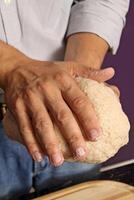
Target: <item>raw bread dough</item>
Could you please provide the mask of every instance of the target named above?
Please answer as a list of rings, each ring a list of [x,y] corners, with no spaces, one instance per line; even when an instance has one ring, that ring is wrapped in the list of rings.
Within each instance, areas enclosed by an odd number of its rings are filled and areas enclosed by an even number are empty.
[[[84,91],[89,98],[93,105],[101,126],[102,130],[102,134],[99,138],[99,140],[95,142],[91,142],[87,141],[86,143],[89,149],[89,154],[85,162],[92,163],[101,163],[105,161],[116,154],[120,148],[124,145],[128,143],[128,139],[130,127],[130,125],[127,117],[123,111],[119,99],[110,87],[107,86],[103,83],[99,83],[93,80],[92,80],[79,77],[75,79],[82,91]],[[58,128],[54,123],[54,127],[64,155],[71,155],[69,149],[69,148]],[[5,129],[8,133],[15,130],[17,135],[17,127],[14,126],[13,119],[7,115],[4,120],[4,123]],[[70,157],[67,161],[77,161],[75,160],[74,160]]]

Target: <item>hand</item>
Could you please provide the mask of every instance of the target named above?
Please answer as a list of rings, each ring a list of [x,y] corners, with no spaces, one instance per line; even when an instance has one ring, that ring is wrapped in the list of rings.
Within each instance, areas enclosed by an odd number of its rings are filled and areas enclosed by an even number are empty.
[[[113,68],[98,71],[94,71],[84,66],[68,62],[44,62],[28,59],[5,76],[5,81],[4,85],[5,91],[5,98],[8,108],[15,118],[20,133],[20,137],[34,159],[38,161],[41,161],[45,152],[49,157],[51,162],[56,166],[61,165],[64,160],[62,153],[60,149],[53,129],[52,118],[54,119],[61,130],[70,147],[72,154],[79,159],[84,159],[88,152],[85,143],[84,137],[76,120],[77,119],[85,132],[88,139],[92,140],[96,140],[97,137],[101,132],[99,124],[91,103],[84,93],[80,90],[73,78],[76,76],[81,76],[94,79],[100,81],[105,81],[111,78],[114,74]],[[74,116],[75,113],[76,118]]]
[[[20,132],[19,131],[16,123],[14,119],[12,114],[9,111],[8,109],[4,117],[3,122],[3,123],[7,136],[12,139],[15,140],[16,140],[17,138],[18,142],[23,143]],[[112,90],[113,88],[113,90],[119,99],[119,97],[120,93],[118,88],[117,87],[112,85],[112,86],[106,83],[105,82],[106,86],[107,86],[111,88]],[[65,159],[66,159],[70,158],[71,154],[65,151],[63,153]]]

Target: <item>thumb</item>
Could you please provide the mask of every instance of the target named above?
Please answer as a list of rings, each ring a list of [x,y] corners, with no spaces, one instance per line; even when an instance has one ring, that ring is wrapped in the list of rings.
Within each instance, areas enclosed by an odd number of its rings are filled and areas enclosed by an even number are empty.
[[[110,79],[114,76],[115,72],[113,68],[111,67],[108,68],[100,70],[94,70],[90,72],[88,78],[95,80],[99,82],[104,82]]]
[[[114,76],[115,72],[113,68],[111,67],[104,69],[95,70],[91,68],[81,64],[79,64],[75,62],[71,62],[67,61],[69,62],[55,62],[56,64],[60,64],[62,63],[62,67],[64,66],[67,71],[68,71],[71,76],[75,78],[75,77],[80,76],[84,78],[89,78],[95,80],[99,82],[104,82],[110,79]]]
[[[95,80],[99,82],[104,82],[110,79],[114,76],[115,72],[113,68],[111,67],[104,69],[95,70],[88,67],[83,66],[81,65],[77,65],[77,67],[74,67],[72,71],[72,74],[70,74],[74,77],[80,76],[85,78],[89,78]]]

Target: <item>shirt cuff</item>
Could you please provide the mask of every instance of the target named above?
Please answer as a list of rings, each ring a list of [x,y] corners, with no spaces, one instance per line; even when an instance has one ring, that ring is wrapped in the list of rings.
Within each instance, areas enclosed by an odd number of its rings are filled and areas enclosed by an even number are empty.
[[[116,12],[119,8],[113,9],[114,7],[113,6],[109,7],[104,4],[105,3],[101,4],[102,0],[95,3],[95,1],[89,1],[83,1],[79,3],[78,3],[72,7],[70,18],[67,33],[67,37],[75,33],[82,32],[87,32],[94,33],[101,37],[102,38],[108,43],[113,54],[115,54],[118,48],[122,31],[123,28],[125,23],[125,17],[127,10],[122,10],[125,12]]]

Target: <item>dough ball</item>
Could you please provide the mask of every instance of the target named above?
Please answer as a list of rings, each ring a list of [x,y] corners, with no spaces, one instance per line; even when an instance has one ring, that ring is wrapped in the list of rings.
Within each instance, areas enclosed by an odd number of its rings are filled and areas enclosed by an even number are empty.
[[[95,111],[100,123],[100,125],[102,129],[102,134],[99,138],[98,141],[94,142],[86,141],[86,144],[89,149],[89,154],[85,161],[83,162],[92,163],[101,163],[107,160],[116,154],[120,148],[124,145],[128,143],[130,125],[129,121],[127,117],[123,111],[119,99],[110,87],[103,83],[99,83],[93,80],[77,77],[76,80],[79,86],[84,93],[88,96],[94,107]],[[72,159],[71,154],[68,145],[61,134],[59,129],[55,123],[54,124],[54,128],[56,132],[57,137],[60,143],[60,146],[64,155],[66,160],[74,162],[73,157]],[[14,123],[13,124],[13,120],[12,116],[7,115],[4,120],[4,123],[5,129],[7,133],[15,131],[17,135],[18,130]]]

